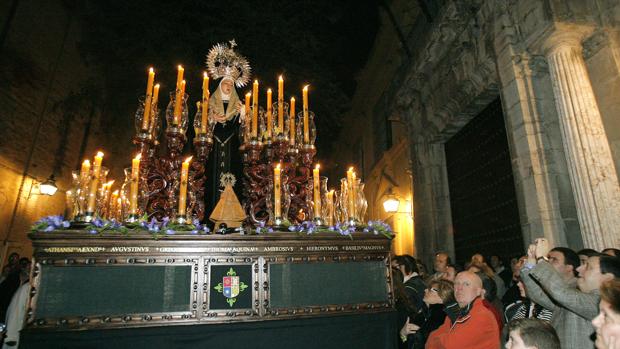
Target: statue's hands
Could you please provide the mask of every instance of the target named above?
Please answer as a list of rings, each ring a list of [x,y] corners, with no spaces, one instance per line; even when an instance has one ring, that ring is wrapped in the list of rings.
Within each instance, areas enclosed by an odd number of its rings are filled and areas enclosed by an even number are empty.
[[[221,123],[226,121],[226,115],[224,114],[219,115],[215,114],[213,114],[213,117],[214,121],[219,122]]]

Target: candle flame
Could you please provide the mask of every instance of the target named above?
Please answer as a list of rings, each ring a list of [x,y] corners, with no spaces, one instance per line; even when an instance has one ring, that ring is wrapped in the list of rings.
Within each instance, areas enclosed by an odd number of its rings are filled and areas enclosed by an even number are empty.
[[[178,65],[178,70],[180,71],[185,69],[181,66],[183,65]]]
[[[208,78],[208,76],[207,72],[203,72],[203,78],[206,79]]]
[[[295,101],[295,98],[293,97],[291,97],[291,101]]]
[[[281,74],[279,77],[279,81],[283,81],[283,78]]]
[[[258,80],[255,80],[254,83],[256,85],[258,85]]]
[[[139,153],[139,155],[138,153],[134,159],[139,160],[141,160],[141,153]]]
[[[193,156],[189,156],[191,157],[186,158],[184,162],[187,163],[188,163],[192,160]]]
[[[154,71],[153,67],[150,67],[149,69],[149,73],[154,73]]]
[[[247,92],[245,96],[247,97],[245,98],[250,98],[251,97],[251,93],[249,92],[248,93]]]
[[[112,180],[108,182],[107,181],[106,186],[109,188],[113,185],[115,181],[113,180]]]
[[[349,170],[349,171],[353,172],[354,171],[354,167],[350,167]]]
[[[320,167],[320,164],[317,163],[315,167],[316,170],[317,168],[317,171]]]
[[[90,161],[87,159],[83,161],[83,164],[86,165],[90,165]]]
[[[307,86],[304,86],[303,90],[306,91],[308,90],[309,85],[305,85]]]
[[[158,82],[154,87],[155,89],[159,89],[160,88],[160,84]]]
[[[271,94],[272,92],[271,88],[268,88],[267,93]]]
[[[114,196],[118,196],[119,192],[118,188],[117,190],[116,190],[111,194]]]
[[[281,169],[281,165],[279,162],[276,167],[277,169]]]
[[[104,155],[104,153],[100,151],[98,151],[96,156],[99,157],[101,157],[101,159]]]
[[[334,191],[334,189],[332,189],[328,192],[333,195]]]

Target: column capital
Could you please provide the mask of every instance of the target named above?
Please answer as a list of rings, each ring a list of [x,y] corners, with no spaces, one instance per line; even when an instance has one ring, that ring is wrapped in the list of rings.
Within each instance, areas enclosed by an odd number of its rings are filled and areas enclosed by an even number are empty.
[[[573,50],[581,53],[583,49],[582,46],[582,42],[588,34],[588,30],[582,27],[571,26],[566,28],[556,28],[542,43],[541,48],[545,56],[549,57],[549,56],[562,51]]]

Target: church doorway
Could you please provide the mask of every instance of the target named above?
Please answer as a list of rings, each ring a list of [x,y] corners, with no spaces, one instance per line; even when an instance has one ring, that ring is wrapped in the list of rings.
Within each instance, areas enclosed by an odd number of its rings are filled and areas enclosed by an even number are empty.
[[[445,144],[446,159],[456,259],[459,263],[467,262],[473,253],[481,253],[487,257],[495,254],[505,258],[517,256],[523,254],[523,242],[511,162],[501,102],[498,97],[450,139]]]

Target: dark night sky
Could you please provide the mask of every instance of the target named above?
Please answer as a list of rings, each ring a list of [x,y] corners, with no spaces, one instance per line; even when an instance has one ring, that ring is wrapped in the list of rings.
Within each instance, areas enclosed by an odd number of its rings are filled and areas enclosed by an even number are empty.
[[[151,65],[156,68],[158,81],[162,82],[161,106],[168,101],[168,94],[176,79],[176,64],[184,64],[191,102],[197,100],[201,93],[201,79],[206,53],[216,43],[236,39],[239,52],[249,59],[254,77],[261,81],[261,97],[267,87],[276,88],[277,75],[284,74],[286,81],[285,99],[293,96],[300,97],[302,85],[310,84],[310,109],[316,112],[317,118],[319,156],[327,153],[339,129],[341,117],[347,110],[356,87],[355,76],[366,62],[378,29],[378,8],[374,1],[343,0],[339,1],[310,0],[294,1],[193,1],[189,0],[169,1],[92,1],[83,2],[75,9],[83,22],[84,34],[80,49],[89,62],[102,68],[105,74],[106,113],[126,117],[136,108],[136,100],[143,92],[146,82],[146,70]],[[240,96],[249,88],[244,88],[238,91]],[[216,83],[211,82],[211,91],[215,89]]]

